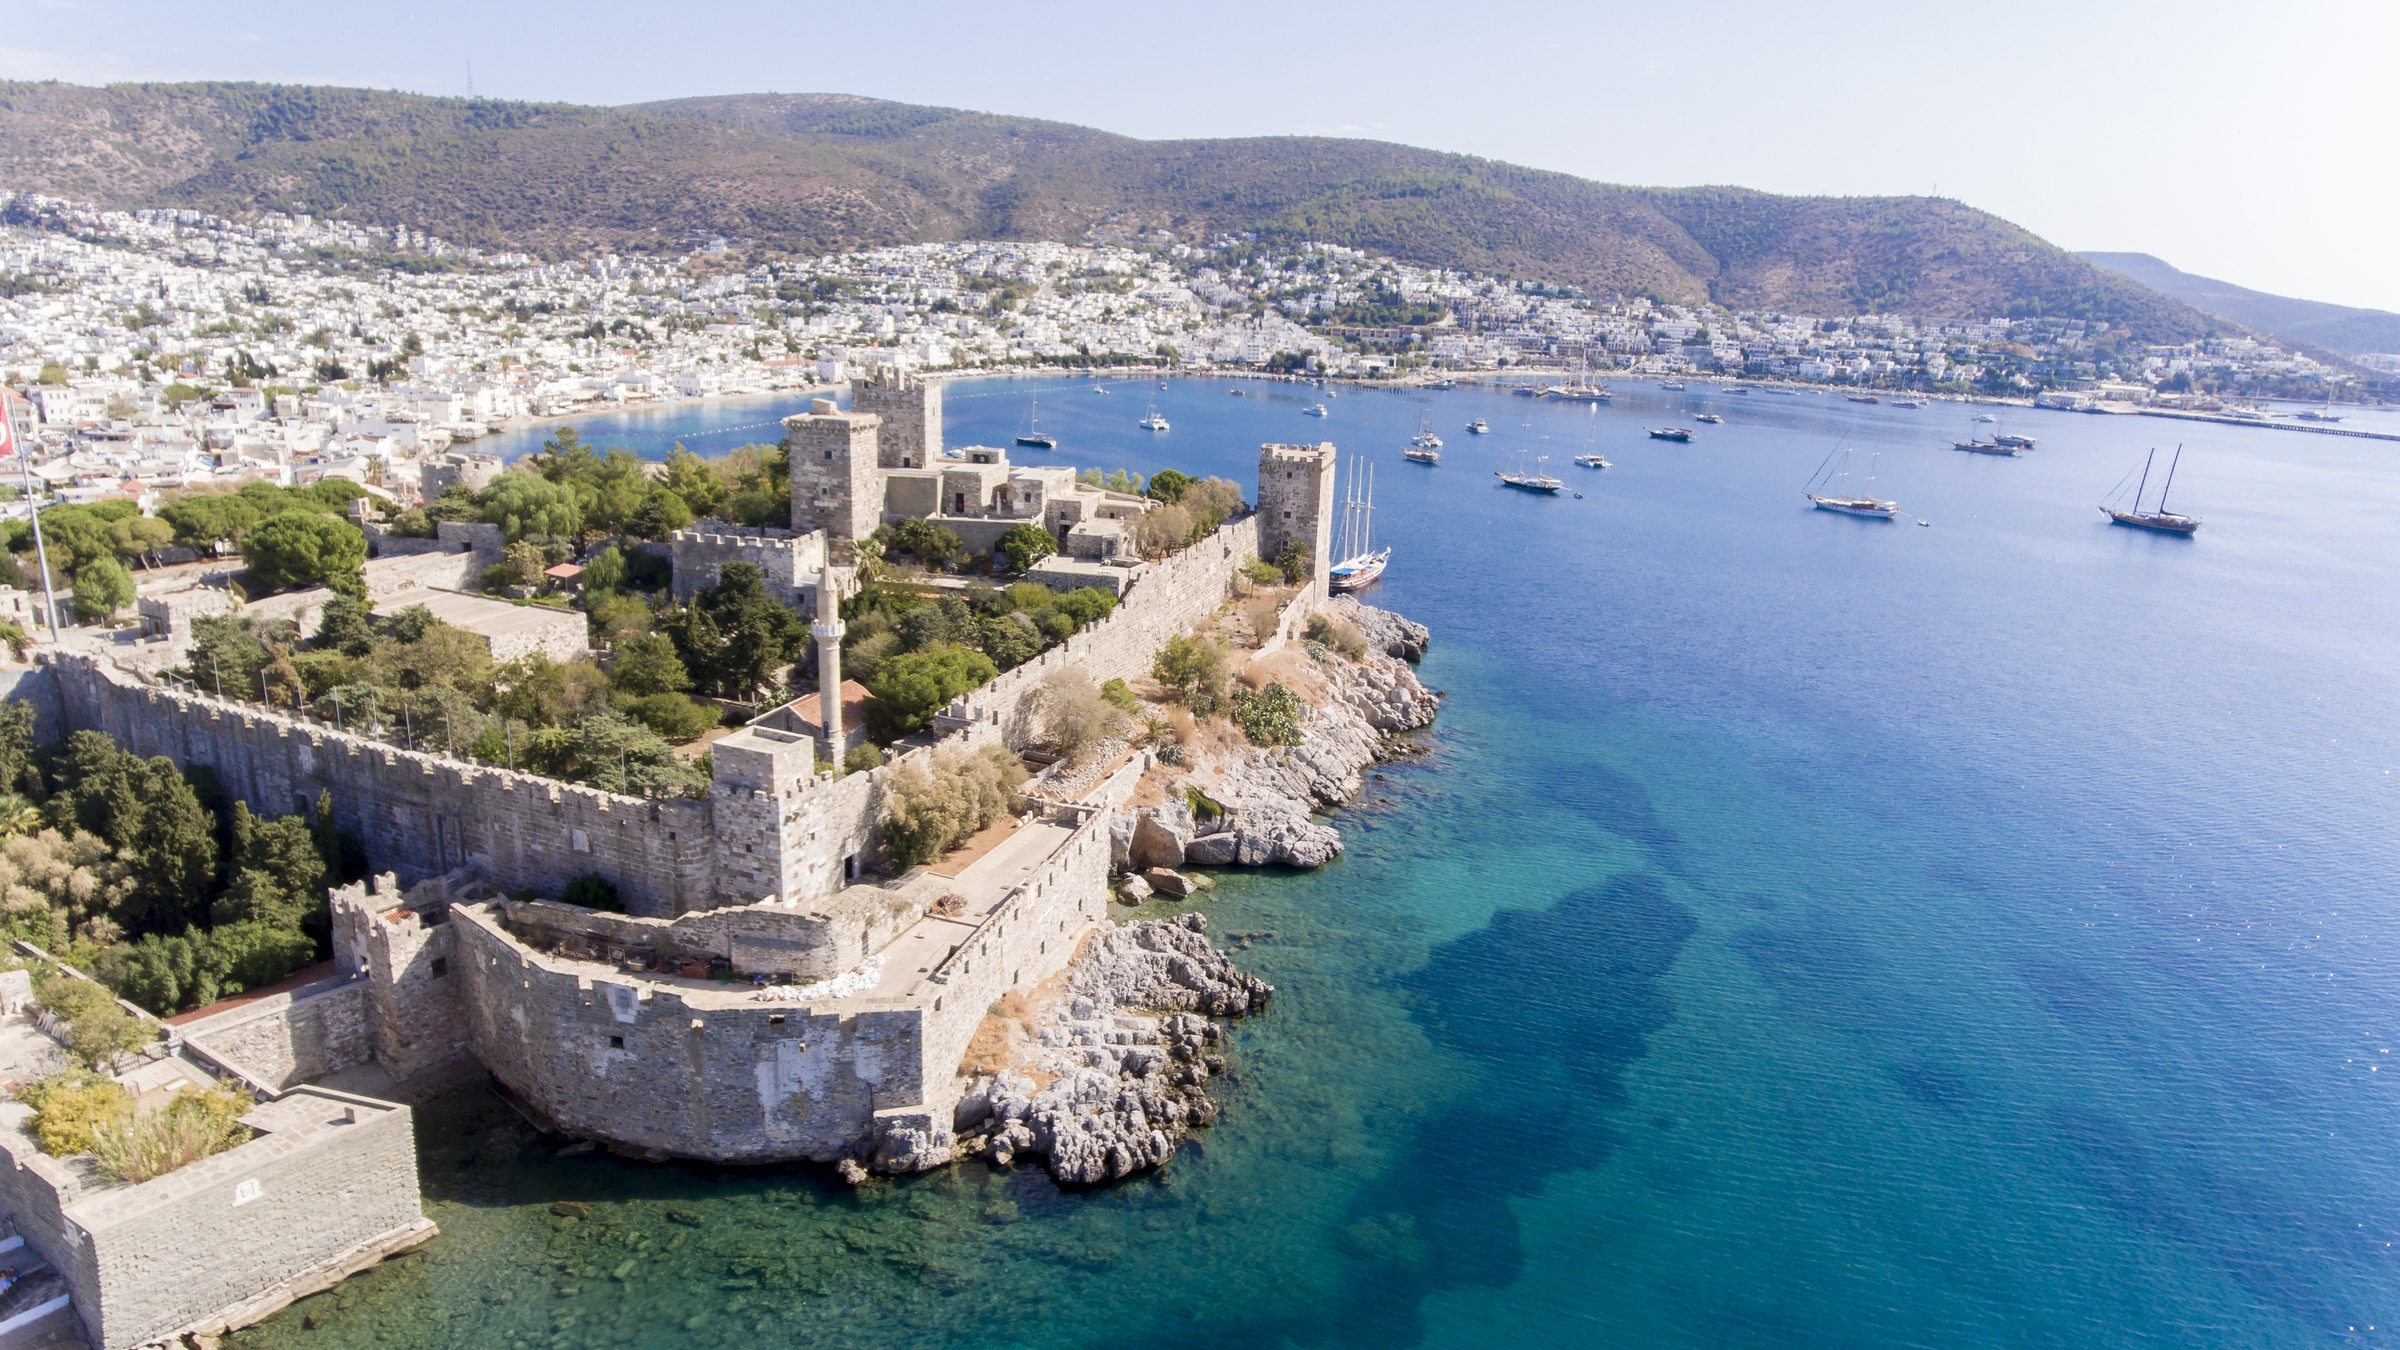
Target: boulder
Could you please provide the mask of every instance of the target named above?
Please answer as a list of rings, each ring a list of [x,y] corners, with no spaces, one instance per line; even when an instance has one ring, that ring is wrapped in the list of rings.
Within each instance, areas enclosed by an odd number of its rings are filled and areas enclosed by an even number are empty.
[[[1142,877],[1155,892],[1176,899],[1186,898],[1198,889],[1189,878],[1178,872],[1166,867],[1155,867],[1143,872]]]
[[[1130,847],[1130,865],[1137,869],[1181,867],[1185,860],[1185,849],[1195,833],[1189,807],[1179,802],[1142,810],[1135,820]]]
[[[1149,897],[1153,892],[1152,884],[1140,875],[1131,875],[1122,879],[1117,886],[1118,894],[1127,904],[1138,904]]]
[[[1236,863],[1239,853],[1239,838],[1235,832],[1199,836],[1185,846],[1183,861],[1186,866],[1227,866]]]

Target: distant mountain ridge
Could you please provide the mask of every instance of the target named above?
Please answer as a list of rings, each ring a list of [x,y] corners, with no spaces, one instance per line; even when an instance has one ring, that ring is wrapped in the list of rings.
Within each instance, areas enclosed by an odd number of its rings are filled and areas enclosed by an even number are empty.
[[[2084,252],[2079,257],[2201,310],[2298,346],[2320,348],[2353,357],[2365,353],[2400,353],[2400,314],[2274,295],[2182,271],[2148,253]]]
[[[1784,197],[1733,187],[1642,189],[1380,142],[1308,136],[1149,142],[1065,124],[824,94],[698,98],[617,108],[445,98],[341,88],[216,83],[85,86],[0,82],[0,185],[122,207],[179,205],[232,214],[276,208],[421,228],[459,243],[540,251],[668,249],[697,234],[739,237],[773,249],[810,253],[974,237],[1075,240],[1098,225],[1171,229],[1189,240],[1222,230],[1348,244],[1418,263],[1582,286],[1592,291],[1822,315],[1886,311],[1959,318],[2042,314],[2107,322],[2159,341],[2190,340],[2225,324],[2075,256],[2000,218],[1945,199]]]

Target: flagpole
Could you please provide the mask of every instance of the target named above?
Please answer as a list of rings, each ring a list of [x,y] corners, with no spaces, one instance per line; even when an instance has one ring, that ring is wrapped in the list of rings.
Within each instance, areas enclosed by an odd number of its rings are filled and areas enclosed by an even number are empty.
[[[9,404],[11,397],[9,391],[0,388],[0,443],[5,443],[16,452],[22,470],[31,523],[37,549],[37,563],[41,572],[45,609],[52,642],[60,641],[56,602],[39,518],[40,506],[35,492],[29,452],[18,440]]]

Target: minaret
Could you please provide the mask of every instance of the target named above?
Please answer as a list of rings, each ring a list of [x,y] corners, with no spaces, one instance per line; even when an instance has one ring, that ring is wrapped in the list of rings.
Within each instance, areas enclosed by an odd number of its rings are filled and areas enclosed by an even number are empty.
[[[844,734],[840,644],[846,628],[838,615],[843,586],[835,568],[829,565],[821,570],[816,592],[816,615],[810,630],[818,645],[818,672],[820,721],[825,737],[825,758],[838,767],[842,761]]]

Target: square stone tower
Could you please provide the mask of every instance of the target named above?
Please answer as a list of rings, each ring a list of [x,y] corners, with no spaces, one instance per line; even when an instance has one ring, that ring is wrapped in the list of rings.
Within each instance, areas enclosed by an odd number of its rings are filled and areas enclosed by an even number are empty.
[[[896,366],[883,366],[870,377],[861,377],[852,383],[852,412],[871,413],[882,419],[878,439],[879,463],[882,468],[925,468],[941,457],[943,446],[943,411],[941,383],[912,376]]]
[[[824,530],[829,560],[846,565],[856,562],[856,543],[869,536],[881,521],[884,494],[878,454],[879,419],[874,413],[839,412],[831,399],[814,399],[811,412],[785,418],[790,448],[790,525],[796,533]]]
[[[1272,562],[1288,541],[1297,539],[1310,549],[1310,580],[1321,584],[1328,575],[1336,498],[1336,450],[1331,442],[1314,445],[1264,444],[1261,449],[1256,500],[1261,558]]]

